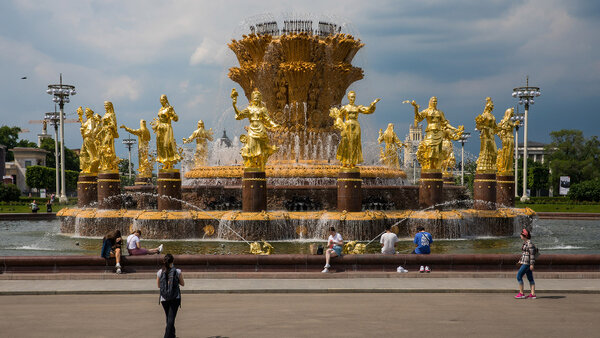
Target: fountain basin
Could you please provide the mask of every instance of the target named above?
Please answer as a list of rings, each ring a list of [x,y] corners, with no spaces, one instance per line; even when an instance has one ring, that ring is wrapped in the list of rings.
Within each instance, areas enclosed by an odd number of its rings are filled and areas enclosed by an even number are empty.
[[[415,233],[418,226],[423,226],[436,238],[467,238],[477,236],[511,236],[530,226],[535,212],[529,208],[521,209],[477,210],[472,209],[441,211],[437,210],[423,211],[402,210],[349,212],[321,211],[290,212],[286,211],[264,211],[259,213],[234,211],[163,211],[139,210],[100,210],[93,208],[64,208],[56,214],[61,221],[61,232],[75,234],[81,236],[103,236],[110,231],[118,229],[124,234],[129,233],[134,229],[141,229],[147,239],[175,239],[208,238],[228,240],[276,240],[326,238],[329,227],[334,227],[347,240],[369,241],[384,231],[386,225],[396,226],[395,230],[400,237],[408,237]]]

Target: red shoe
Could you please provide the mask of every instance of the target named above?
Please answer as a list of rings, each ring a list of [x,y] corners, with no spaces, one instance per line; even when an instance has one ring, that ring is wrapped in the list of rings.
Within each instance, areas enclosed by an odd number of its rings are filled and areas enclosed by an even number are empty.
[[[519,292],[515,297],[514,295],[514,298],[519,299],[523,299],[528,298],[525,295]]]
[[[537,298],[536,295],[532,294],[530,294],[525,298],[530,299],[535,299]]]

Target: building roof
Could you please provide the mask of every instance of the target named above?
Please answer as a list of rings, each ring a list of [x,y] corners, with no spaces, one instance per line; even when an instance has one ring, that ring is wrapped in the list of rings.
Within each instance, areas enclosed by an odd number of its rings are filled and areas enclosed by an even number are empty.
[[[528,148],[535,147],[544,147],[548,145],[547,143],[544,143],[533,141],[528,140],[527,145]],[[520,142],[518,145],[518,147],[522,148],[524,146],[523,142]]]

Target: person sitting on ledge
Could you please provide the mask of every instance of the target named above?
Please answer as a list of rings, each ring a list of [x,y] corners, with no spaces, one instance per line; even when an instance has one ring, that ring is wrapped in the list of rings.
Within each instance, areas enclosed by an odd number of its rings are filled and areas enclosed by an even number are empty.
[[[395,254],[398,241],[399,241],[397,235],[391,231],[391,227],[390,225],[386,225],[385,229],[385,233],[381,236],[380,241],[382,249],[381,248],[381,253],[384,254]]]
[[[46,204],[46,212],[51,213],[52,211],[52,204],[50,200],[51,199],[49,199]]]
[[[415,235],[413,243],[416,244],[416,248],[413,250],[412,254],[430,254],[431,252],[430,248],[430,244],[433,243],[432,235],[430,233],[426,232],[424,226],[418,226],[417,229],[417,234]],[[430,270],[429,266],[421,266],[419,273],[428,272],[429,274]]]
[[[32,213],[37,213],[38,209],[39,211],[39,206],[37,204],[35,200],[33,200],[31,204],[29,205],[31,205],[31,209]]]
[[[116,261],[116,265],[115,266],[117,275],[121,273],[121,267],[120,263],[122,239],[120,230],[114,230],[106,235],[103,239],[103,243],[101,251],[101,256],[106,259],[113,257],[115,257]]]
[[[330,235],[328,239],[328,248],[326,251],[326,263],[321,273],[325,273],[329,272],[330,264],[330,259],[333,257],[342,256],[343,243],[343,239],[341,234],[337,233],[334,227],[329,227]]]
[[[161,243],[157,248],[151,249],[147,249],[141,248],[140,244],[141,230],[137,229],[130,235],[128,236],[127,241],[127,248],[130,255],[139,255],[158,254],[162,252],[163,246]]]

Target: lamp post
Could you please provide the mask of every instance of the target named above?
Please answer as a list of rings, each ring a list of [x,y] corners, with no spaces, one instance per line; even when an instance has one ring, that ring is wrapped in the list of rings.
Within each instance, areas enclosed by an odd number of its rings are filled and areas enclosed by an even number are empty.
[[[56,186],[55,190],[55,194],[58,195],[60,190],[59,189],[60,182],[59,177],[60,177],[59,166],[58,143],[58,128],[60,121],[59,113],[55,111],[56,112],[49,112],[45,113],[44,119],[50,123],[50,125],[54,127],[54,131],[55,149],[54,148],[55,156],[55,176],[56,174],[55,182]]]
[[[519,104],[525,106],[524,115],[524,139],[523,172],[523,194],[520,201],[524,202],[529,200],[527,193],[527,148],[528,126],[528,118],[529,104],[533,105],[535,103],[533,98],[540,96],[540,87],[530,87],[528,84],[528,75],[526,81],[526,87],[517,87],[513,89],[512,96],[519,99]]]
[[[518,120],[519,124],[515,125],[515,158],[514,163],[515,169],[515,177],[517,177],[518,169],[518,137],[519,125],[523,122],[524,118],[524,114],[518,112],[518,105],[517,108],[517,112],[511,119],[515,124]],[[518,181],[519,180],[515,179],[515,190],[514,188],[515,197],[518,197]]]
[[[60,75],[60,80],[59,84],[49,84],[46,93],[53,96],[53,102],[58,103],[60,108],[60,114],[59,118],[60,122],[61,156],[61,188],[59,200],[62,204],[67,202],[65,178],[65,163],[64,140],[64,104],[70,102],[70,95],[76,95],[75,86],[62,83],[62,72]]]
[[[126,138],[128,139],[123,139],[123,143],[128,149],[128,165],[129,177],[129,181],[131,181],[132,173],[131,153],[131,150],[133,146],[136,142],[136,140],[131,138]]]
[[[459,140],[461,143],[461,185],[464,186],[464,146],[465,142],[467,142],[471,135],[469,132],[463,132]]]

